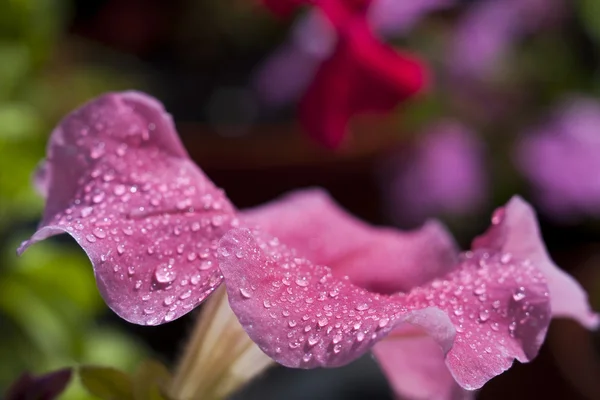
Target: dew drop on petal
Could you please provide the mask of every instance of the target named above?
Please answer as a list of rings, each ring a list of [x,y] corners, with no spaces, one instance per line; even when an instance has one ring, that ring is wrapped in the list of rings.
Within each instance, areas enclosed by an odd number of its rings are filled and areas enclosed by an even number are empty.
[[[295,281],[298,286],[305,287],[309,285],[309,281],[305,278],[299,278]]]
[[[485,322],[490,318],[490,314],[489,311],[484,309],[485,310],[480,311],[479,316],[479,321],[481,322]]]
[[[251,298],[251,294],[250,293],[247,289],[243,288],[240,288],[239,290],[242,297],[247,299]]]
[[[335,334],[332,340],[334,344],[338,344],[342,339],[343,338],[341,333],[337,333],[336,336]]]
[[[173,269],[172,271],[172,265],[162,264],[156,268],[155,273],[155,279],[160,283],[170,283],[174,281],[176,277],[176,273]]]
[[[524,287],[519,287],[513,292],[513,296],[512,296],[515,301],[519,301],[523,300],[526,296]]]
[[[389,319],[387,318],[383,318],[381,319],[380,319],[378,324],[379,328],[383,328],[388,325],[389,321]]]

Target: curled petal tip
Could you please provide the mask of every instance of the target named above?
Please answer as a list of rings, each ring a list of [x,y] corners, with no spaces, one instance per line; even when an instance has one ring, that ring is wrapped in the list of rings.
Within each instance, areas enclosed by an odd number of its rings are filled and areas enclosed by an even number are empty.
[[[127,321],[139,324],[156,325],[181,317],[202,302],[222,281],[215,257],[216,242],[236,221],[235,210],[226,197],[190,160],[180,141],[171,118],[157,100],[142,92],[107,93],[87,103],[64,118],[50,138],[48,153],[40,186],[47,195],[44,217],[39,230],[18,248],[19,253],[31,244],[60,233],[69,233],[85,251],[92,263],[99,290],[110,308]]]

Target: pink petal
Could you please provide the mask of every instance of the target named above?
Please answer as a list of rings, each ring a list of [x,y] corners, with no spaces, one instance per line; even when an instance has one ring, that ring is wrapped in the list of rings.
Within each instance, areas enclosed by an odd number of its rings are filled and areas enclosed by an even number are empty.
[[[309,135],[322,144],[330,148],[338,148],[347,134],[349,120],[357,114],[389,112],[401,102],[423,89],[427,83],[427,70],[420,61],[412,56],[398,52],[375,37],[366,18],[366,8],[369,2],[358,0],[357,2],[329,1],[320,3],[321,8],[328,18],[338,34],[338,42],[332,56],[322,63],[300,104],[300,121]]]
[[[487,249],[491,251],[500,251],[517,258],[529,261],[541,270],[547,280],[551,297],[551,306],[553,316],[573,318],[587,328],[597,328],[600,323],[599,315],[593,312],[590,308],[586,293],[576,280],[558,268],[551,259],[542,241],[534,210],[529,204],[516,195],[506,206],[497,210],[492,219],[492,225],[487,232],[473,240],[473,249]]]
[[[234,209],[222,192],[190,161],[177,135],[171,119],[159,102],[141,93],[125,92],[104,95],[86,104],[66,117],[54,131],[49,143],[47,160],[43,168],[44,173],[37,176],[37,185],[47,192],[46,208],[39,230],[18,249],[20,254],[31,244],[57,234],[69,233],[83,248],[92,262],[99,290],[110,308],[123,318],[133,323],[155,325],[180,317],[204,300],[222,280],[214,255],[218,240],[235,222]]]
[[[381,341],[374,346],[373,351],[384,373],[387,377],[394,391],[399,398],[448,400],[469,399],[474,398],[474,392],[465,390],[460,387],[450,373],[444,361],[444,355],[439,345],[430,337],[426,336],[421,332],[411,327],[406,327],[397,331],[392,332],[386,339]]]
[[[458,263],[458,249],[452,237],[443,226],[436,222],[431,221],[418,230],[406,232],[380,227],[373,227],[354,217],[339,206],[325,191],[318,189],[310,189],[293,192],[267,204],[242,213],[246,226],[259,226],[314,263],[330,266],[334,275],[340,277],[347,275],[355,285],[380,293],[392,293],[400,291],[407,291],[446,273]],[[388,260],[398,260],[393,264]]]
[[[285,366],[304,368],[339,366],[354,360],[397,327],[408,323],[420,328],[435,339],[446,355],[446,364],[459,385],[470,390],[479,388],[487,381],[510,367],[514,358],[526,362],[536,355],[546,333],[550,315],[547,287],[543,277],[534,267],[515,258],[506,263],[501,254],[467,253],[458,267],[444,277],[406,293],[389,296],[366,291],[345,280],[333,278],[330,268],[310,263],[271,237],[245,229],[233,229],[220,240],[219,264],[226,281],[230,305],[249,335],[267,355]]]

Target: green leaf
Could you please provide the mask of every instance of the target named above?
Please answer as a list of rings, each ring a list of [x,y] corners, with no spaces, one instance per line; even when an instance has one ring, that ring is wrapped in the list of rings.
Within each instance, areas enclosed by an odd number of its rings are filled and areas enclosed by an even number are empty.
[[[153,360],[145,360],[138,368],[133,377],[133,386],[134,398],[137,400],[169,400],[165,393],[171,379],[171,375],[165,366],[157,361]]]
[[[592,38],[594,40],[598,43],[600,43],[600,1],[596,0],[579,0],[578,5],[578,13],[581,20],[584,26]]]
[[[133,394],[131,378],[125,373],[110,367],[90,366],[81,366],[79,369],[80,380],[89,393],[103,400],[134,400],[135,398]]]

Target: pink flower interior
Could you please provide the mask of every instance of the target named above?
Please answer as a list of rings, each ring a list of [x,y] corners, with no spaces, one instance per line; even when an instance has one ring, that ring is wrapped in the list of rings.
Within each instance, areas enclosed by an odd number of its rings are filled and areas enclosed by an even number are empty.
[[[234,209],[222,192],[192,163],[177,136],[171,118],[157,101],[140,93],[126,92],[101,96],[68,115],[52,133],[47,152],[48,157],[36,177],[36,185],[47,198],[44,217],[37,232],[18,249],[20,254],[33,243],[61,233],[69,233],[86,252],[92,262],[99,290],[107,303],[119,316],[133,323],[155,325],[175,319],[190,311],[223,281],[215,259],[215,250],[222,235],[236,223]]]

